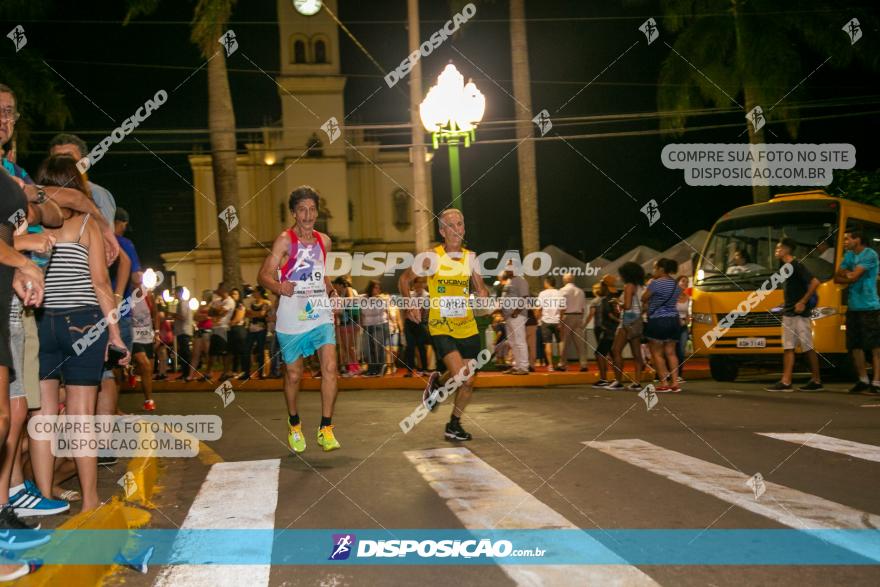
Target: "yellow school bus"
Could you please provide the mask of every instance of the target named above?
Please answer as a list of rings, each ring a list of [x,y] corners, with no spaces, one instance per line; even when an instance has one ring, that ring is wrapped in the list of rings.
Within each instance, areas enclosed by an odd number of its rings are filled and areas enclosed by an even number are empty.
[[[822,190],[779,194],[768,202],[737,208],[721,217],[713,227],[701,253],[694,260],[695,273],[692,300],[692,333],[696,355],[709,358],[712,377],[719,381],[735,381],[741,364],[768,361],[781,365],[783,293],[779,277],[780,262],[774,258],[775,245],[781,237],[792,237],[798,244],[795,254],[822,284],[818,289],[818,303],[812,311],[813,338],[816,351],[821,354],[820,365],[846,371],[849,365],[846,355],[845,338],[846,286],[833,283],[833,276],[843,257],[843,235],[848,227],[862,230],[865,245],[880,248],[880,208],[830,196]]]

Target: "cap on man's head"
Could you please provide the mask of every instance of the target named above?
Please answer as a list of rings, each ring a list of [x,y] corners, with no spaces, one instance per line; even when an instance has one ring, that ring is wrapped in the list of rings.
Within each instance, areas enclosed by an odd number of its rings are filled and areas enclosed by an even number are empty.
[[[129,215],[127,211],[123,208],[117,207],[115,214],[115,221],[129,223]]]

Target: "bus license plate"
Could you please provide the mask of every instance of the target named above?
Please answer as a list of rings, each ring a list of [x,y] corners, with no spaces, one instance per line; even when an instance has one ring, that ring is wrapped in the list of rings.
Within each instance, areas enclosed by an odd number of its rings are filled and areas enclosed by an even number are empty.
[[[766,339],[762,337],[741,337],[737,339],[737,348],[766,348]]]

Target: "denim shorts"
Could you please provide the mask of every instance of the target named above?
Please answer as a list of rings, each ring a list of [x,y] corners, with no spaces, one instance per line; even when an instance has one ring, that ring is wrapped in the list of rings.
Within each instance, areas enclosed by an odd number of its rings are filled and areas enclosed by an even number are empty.
[[[72,309],[45,309],[39,319],[40,359],[40,379],[62,379],[66,385],[95,386],[100,385],[103,371],[109,334],[106,328],[96,336],[87,336],[92,328],[102,320],[103,314],[99,306],[86,306]]]
[[[644,331],[645,337],[652,341],[664,342],[677,341],[679,340],[682,327],[678,316],[672,316],[670,317],[663,317],[649,318]]]

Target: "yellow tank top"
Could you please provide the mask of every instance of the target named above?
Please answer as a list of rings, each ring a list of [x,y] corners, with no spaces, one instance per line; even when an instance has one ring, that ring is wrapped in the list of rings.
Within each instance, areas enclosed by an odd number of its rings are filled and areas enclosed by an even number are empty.
[[[429,276],[427,282],[431,305],[429,313],[429,330],[431,335],[444,335],[456,338],[467,338],[478,334],[477,326],[471,309],[468,304],[470,293],[470,281],[471,273],[469,263],[468,250],[463,248],[461,260],[450,258],[441,244],[434,249],[438,259],[438,267],[436,273]]]

